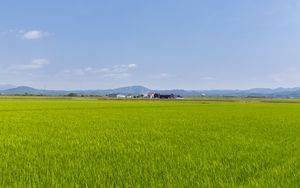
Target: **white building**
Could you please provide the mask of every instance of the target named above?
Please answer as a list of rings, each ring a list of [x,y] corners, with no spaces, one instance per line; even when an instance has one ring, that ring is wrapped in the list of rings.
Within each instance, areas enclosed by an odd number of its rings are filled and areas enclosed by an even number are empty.
[[[125,95],[119,94],[117,96],[118,99],[125,99],[127,97]]]

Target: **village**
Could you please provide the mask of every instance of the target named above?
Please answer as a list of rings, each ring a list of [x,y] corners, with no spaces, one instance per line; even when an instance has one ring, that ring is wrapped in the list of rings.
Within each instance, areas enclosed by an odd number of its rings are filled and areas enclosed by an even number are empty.
[[[121,99],[183,99],[183,97],[179,95],[171,94],[163,94],[152,92],[151,91],[146,94],[137,94],[139,95],[130,94],[112,93],[107,95],[107,97]]]

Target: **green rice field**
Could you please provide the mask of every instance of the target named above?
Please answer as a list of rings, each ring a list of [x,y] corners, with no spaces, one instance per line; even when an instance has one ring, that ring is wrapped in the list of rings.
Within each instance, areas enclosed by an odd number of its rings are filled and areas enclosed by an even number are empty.
[[[194,100],[170,101],[114,100],[47,98],[20,98],[0,98],[0,187],[300,187],[300,103],[289,100],[284,101],[270,100],[265,102],[253,100],[246,101],[232,100]]]

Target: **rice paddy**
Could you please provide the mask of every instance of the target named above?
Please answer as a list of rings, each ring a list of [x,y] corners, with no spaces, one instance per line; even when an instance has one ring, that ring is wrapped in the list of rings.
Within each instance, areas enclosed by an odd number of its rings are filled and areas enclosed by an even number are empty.
[[[237,101],[233,102],[191,101],[87,100],[42,99],[26,98],[1,98],[0,103],[0,187],[9,187],[300,187],[300,103],[265,103],[253,101],[247,103]]]

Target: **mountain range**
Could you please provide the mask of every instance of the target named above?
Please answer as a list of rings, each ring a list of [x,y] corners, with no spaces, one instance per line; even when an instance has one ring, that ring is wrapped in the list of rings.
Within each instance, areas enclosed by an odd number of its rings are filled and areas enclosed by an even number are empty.
[[[245,90],[182,90],[178,89],[170,90],[160,90],[150,89],[143,86],[135,86],[123,87],[114,89],[94,90],[50,90],[36,89],[31,87],[23,86],[4,85],[0,85],[0,91],[1,95],[22,95],[27,94],[38,95],[42,95],[59,96],[66,95],[70,93],[75,93],[78,95],[102,95],[102,96],[114,93],[117,94],[135,94],[133,95],[141,94],[145,94],[150,91],[163,94],[170,94],[172,93],[176,95],[187,96],[200,96],[223,97],[263,97],[286,98],[300,98],[300,88],[278,88],[274,89],[264,88],[257,88]]]

